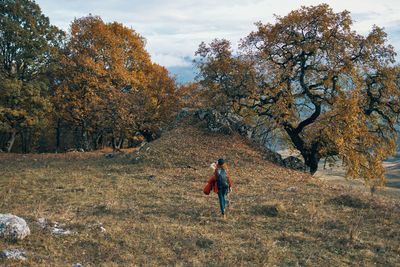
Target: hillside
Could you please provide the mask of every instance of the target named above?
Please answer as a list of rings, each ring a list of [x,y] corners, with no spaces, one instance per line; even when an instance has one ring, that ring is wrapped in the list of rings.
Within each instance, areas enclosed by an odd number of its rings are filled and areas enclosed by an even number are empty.
[[[0,239],[0,251],[6,248],[17,248],[26,250],[27,260],[23,265],[42,266],[71,266],[77,262],[85,266],[129,266],[133,265],[234,266],[246,265],[287,266],[367,266],[371,265],[390,266],[400,266],[400,201],[395,198],[369,195],[346,186],[334,185],[322,182],[306,174],[282,168],[264,160],[262,154],[239,136],[207,133],[201,123],[183,123],[157,140],[142,148],[140,152],[127,151],[109,159],[104,156],[104,152],[30,155],[0,154],[0,213],[11,213],[26,219],[31,230],[31,235],[22,241],[11,243]],[[201,190],[212,171],[208,165],[220,157],[226,157],[234,183],[233,192],[230,197],[232,204],[226,220],[220,219],[216,194],[205,196]],[[52,233],[54,226],[71,231],[64,235]],[[0,260],[0,265],[19,266],[21,262]]]

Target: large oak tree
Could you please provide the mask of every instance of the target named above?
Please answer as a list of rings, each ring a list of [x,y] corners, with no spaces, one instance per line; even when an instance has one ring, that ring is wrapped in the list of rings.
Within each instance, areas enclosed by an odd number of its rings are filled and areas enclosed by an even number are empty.
[[[394,153],[396,134],[395,125],[400,112],[399,103],[400,91],[397,85],[398,69],[394,64],[395,53],[393,47],[387,44],[386,33],[375,25],[367,36],[363,36],[352,30],[352,18],[347,10],[336,14],[326,3],[318,6],[305,7],[291,12],[285,17],[276,17],[276,23],[270,24],[256,23],[257,29],[242,41],[239,55],[234,55],[226,41],[215,41],[209,46],[202,44],[198,50],[201,82],[217,95],[222,94],[229,99],[231,108],[237,111],[269,118],[285,133],[290,144],[299,151],[312,174],[316,172],[321,158],[339,156],[347,167],[349,177],[361,177],[372,183],[382,182],[384,178],[382,160]]]

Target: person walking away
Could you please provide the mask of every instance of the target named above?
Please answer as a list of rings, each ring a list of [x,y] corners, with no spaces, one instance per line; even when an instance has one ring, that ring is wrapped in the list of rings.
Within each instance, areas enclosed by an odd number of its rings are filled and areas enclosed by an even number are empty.
[[[230,177],[228,173],[227,167],[223,158],[219,158],[217,162],[217,165],[215,169],[214,173],[209,179],[206,187],[207,187],[214,190],[214,192],[218,194],[219,203],[220,207],[221,213],[224,219],[226,218],[226,214],[227,194],[232,191],[231,190],[232,186],[232,182]]]

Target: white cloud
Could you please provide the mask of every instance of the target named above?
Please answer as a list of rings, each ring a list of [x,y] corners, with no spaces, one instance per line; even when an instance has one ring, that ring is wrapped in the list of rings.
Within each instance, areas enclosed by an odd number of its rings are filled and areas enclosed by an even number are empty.
[[[163,66],[169,66],[167,67],[178,66],[187,67],[191,66],[191,62],[187,61],[184,57],[181,57],[184,55],[177,54],[179,55],[156,53],[158,52],[152,54],[152,60]]]
[[[76,17],[92,14],[101,16],[105,21],[118,21],[136,30],[147,39],[147,47],[154,61],[167,67],[176,66],[187,66],[188,62],[184,57],[192,57],[201,41],[208,42],[215,38],[227,38],[235,44],[255,28],[253,23],[257,21],[268,22],[274,22],[273,14],[284,16],[289,12],[303,5],[317,5],[322,1],[308,0],[303,1],[283,0],[222,0],[218,1],[210,0],[197,1],[193,0],[183,0],[167,1],[157,0],[139,1],[117,0],[111,1],[107,0],[88,0],[84,2],[80,0],[36,0],[46,15],[50,17],[52,23],[66,29],[71,21]],[[398,37],[400,26],[398,14],[400,14],[400,2],[396,0],[386,0],[382,1],[370,0],[359,1],[351,0],[330,0],[326,2],[337,12],[346,9],[350,11],[355,22],[354,29],[363,34],[367,34],[373,24],[385,27],[389,35],[389,39],[400,53],[400,38]]]

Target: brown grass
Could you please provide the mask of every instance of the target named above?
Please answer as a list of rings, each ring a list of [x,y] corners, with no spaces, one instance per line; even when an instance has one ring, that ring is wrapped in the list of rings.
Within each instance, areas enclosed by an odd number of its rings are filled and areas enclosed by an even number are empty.
[[[206,133],[200,125],[191,125],[184,123],[140,151],[142,159],[139,163],[132,164],[133,152],[119,154],[111,159],[106,159],[102,152],[35,155],[0,155],[0,213],[10,213],[26,218],[33,234],[26,239],[17,243],[11,243],[0,240],[0,250],[7,248],[24,248],[29,257],[25,265],[40,266],[69,266],[78,262],[86,266],[178,265],[189,266],[266,266],[367,266],[371,265],[392,266],[400,265],[400,200],[377,196],[371,199],[368,194],[349,189],[345,186],[325,184],[305,174],[282,168],[263,160],[262,155],[238,136],[228,136]],[[216,194],[205,196],[201,191],[211,172],[210,163],[220,157],[226,157],[234,183],[234,191],[230,197],[232,205],[227,220],[220,219]],[[54,236],[46,229],[41,229],[35,222],[42,217],[61,224],[77,233],[69,236]],[[0,261],[0,265],[18,266],[19,262]],[[290,192],[286,188],[296,186],[298,191]],[[105,228],[105,233],[100,230],[101,225]]]

